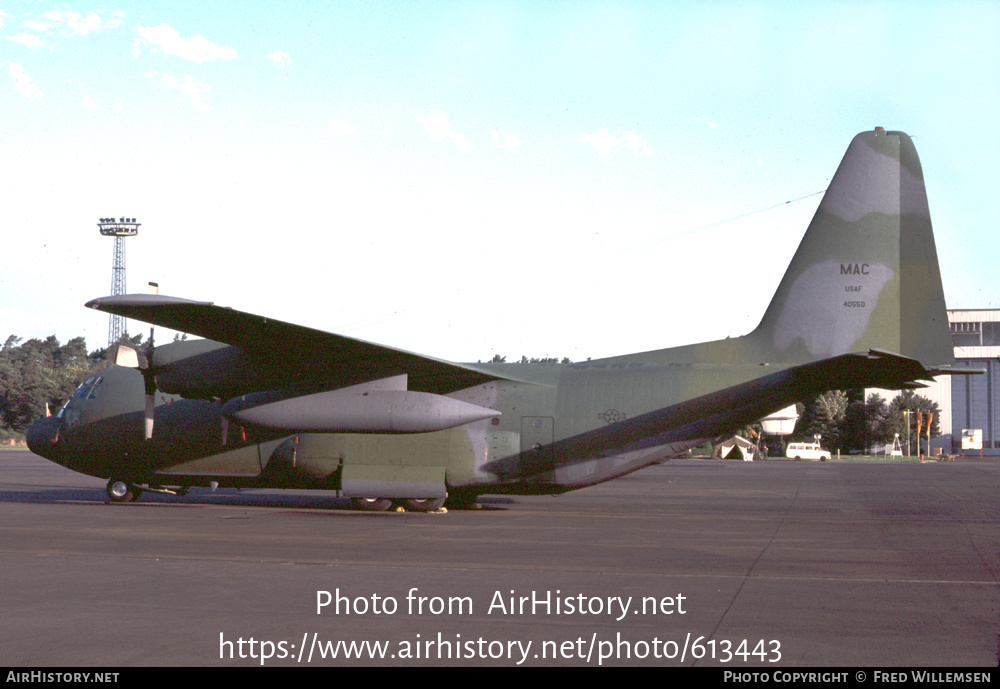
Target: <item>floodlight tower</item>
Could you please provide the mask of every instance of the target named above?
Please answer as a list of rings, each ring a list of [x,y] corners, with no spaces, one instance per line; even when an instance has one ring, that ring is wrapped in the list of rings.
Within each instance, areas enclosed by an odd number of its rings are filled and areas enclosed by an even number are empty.
[[[123,295],[126,291],[126,271],[125,248],[124,239],[137,235],[139,224],[135,218],[121,218],[117,220],[113,218],[100,218],[98,224],[101,235],[115,237],[113,254],[111,295]],[[117,343],[125,332],[125,318],[117,315],[111,315],[109,320],[108,343],[109,347]]]

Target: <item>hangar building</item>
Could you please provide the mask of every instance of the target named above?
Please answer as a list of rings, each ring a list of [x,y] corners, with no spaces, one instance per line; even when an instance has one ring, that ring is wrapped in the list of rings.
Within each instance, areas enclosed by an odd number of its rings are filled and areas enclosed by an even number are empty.
[[[950,427],[952,452],[961,453],[962,433],[964,429],[981,429],[984,455],[1000,455],[1000,411],[996,405],[1000,394],[1000,309],[978,309],[974,310],[949,310],[948,314],[955,356],[959,366],[967,366],[986,370],[986,375],[950,376],[950,426],[942,425],[943,432]],[[943,410],[945,405],[938,401]]]

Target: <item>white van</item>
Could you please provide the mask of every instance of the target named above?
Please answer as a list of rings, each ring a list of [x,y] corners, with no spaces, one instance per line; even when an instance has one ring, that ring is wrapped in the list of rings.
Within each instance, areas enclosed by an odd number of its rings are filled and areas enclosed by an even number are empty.
[[[786,453],[786,457],[792,459],[804,459],[819,460],[823,461],[831,459],[831,453],[827,451],[823,451],[818,443],[791,443],[787,446]]]

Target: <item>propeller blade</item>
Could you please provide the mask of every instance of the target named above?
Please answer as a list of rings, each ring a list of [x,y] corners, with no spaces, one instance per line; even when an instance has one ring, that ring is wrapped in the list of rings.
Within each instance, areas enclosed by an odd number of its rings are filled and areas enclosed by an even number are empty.
[[[149,370],[149,360],[146,354],[128,345],[122,344],[114,345],[114,352],[111,358],[114,365],[130,368],[135,368],[144,371]]]
[[[149,363],[141,371],[143,377],[145,392],[145,439],[148,440],[152,438],[154,425],[155,395],[157,390],[156,375],[154,370],[151,364],[152,360],[152,348],[146,350],[145,357]]]
[[[145,439],[148,440],[152,438],[154,423],[154,418],[155,396],[151,394],[145,394]]]

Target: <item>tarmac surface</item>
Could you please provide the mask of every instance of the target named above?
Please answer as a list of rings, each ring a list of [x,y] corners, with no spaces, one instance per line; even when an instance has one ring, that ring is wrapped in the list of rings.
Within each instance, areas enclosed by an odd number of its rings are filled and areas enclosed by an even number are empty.
[[[962,460],[952,463],[894,464],[677,460],[598,486],[556,497],[483,497],[481,510],[430,514],[357,512],[332,494],[302,491],[194,491],[183,498],[146,494],[135,504],[108,504],[103,481],[71,472],[23,450],[0,450],[0,665],[117,667],[173,665],[633,665],[724,666],[734,670],[807,666],[997,666],[1000,640],[1000,461]]]

